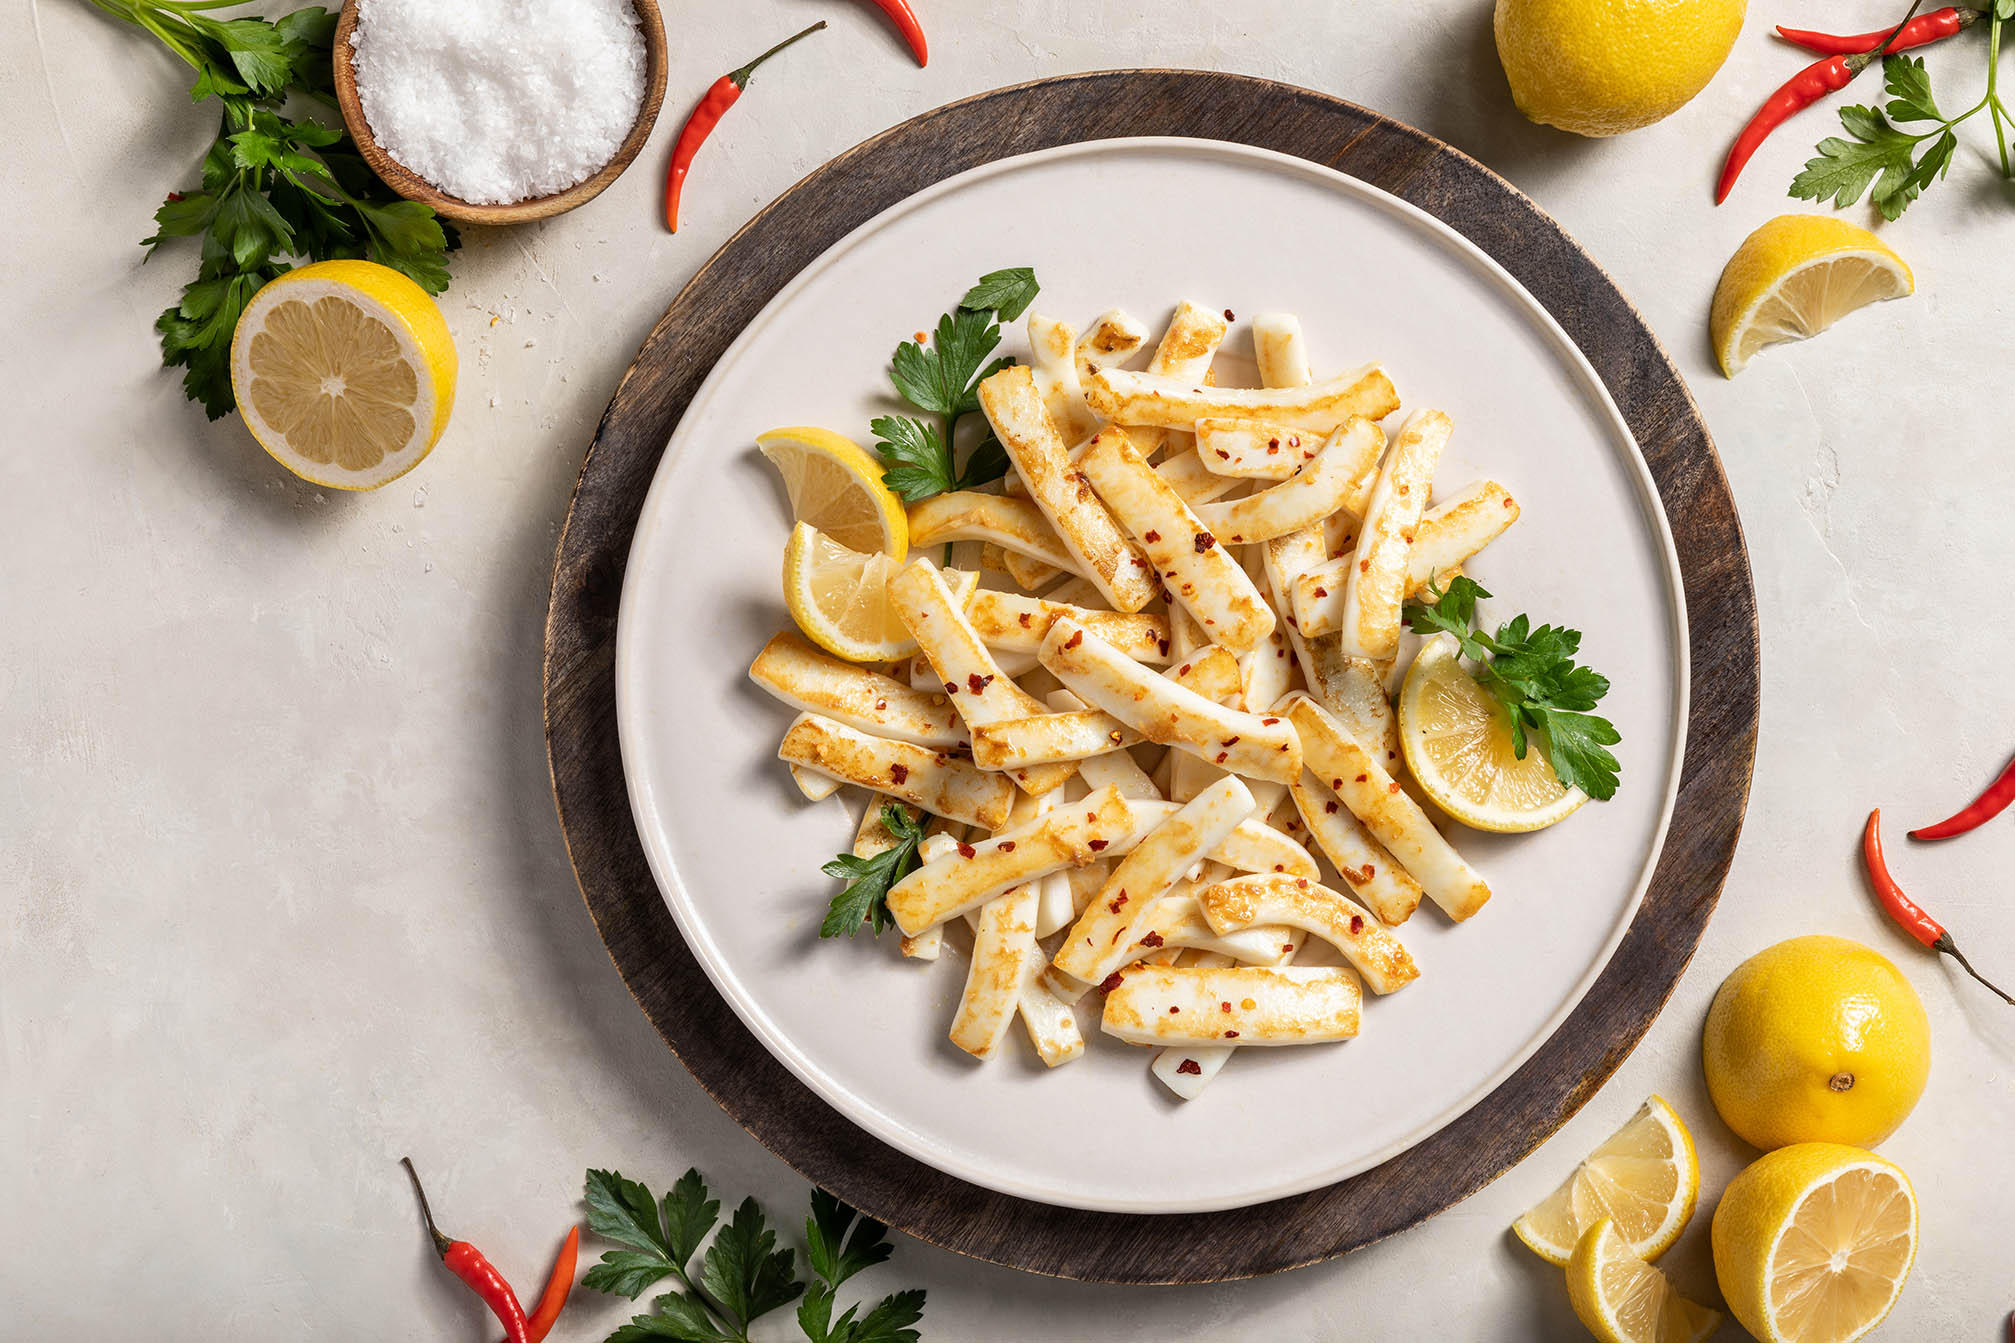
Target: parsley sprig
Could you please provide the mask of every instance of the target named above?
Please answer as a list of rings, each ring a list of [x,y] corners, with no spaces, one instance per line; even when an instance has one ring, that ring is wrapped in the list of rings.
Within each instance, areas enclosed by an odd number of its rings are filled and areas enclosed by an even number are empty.
[[[991,271],[968,291],[955,309],[940,318],[928,346],[917,340],[902,342],[891,357],[891,379],[897,391],[913,408],[941,419],[941,426],[910,416],[881,416],[870,422],[876,448],[885,465],[884,484],[908,503],[947,492],[972,488],[1002,477],[1009,466],[1006,454],[989,427],[967,453],[963,470],[955,465],[959,421],[979,411],[978,383],[1015,361],[1010,357],[991,358],[1001,341],[1000,323],[1021,317],[1040,289],[1032,268]]]
[[[891,1257],[886,1225],[860,1214],[815,1187],[806,1227],[807,1259],[815,1281],[809,1285],[797,1276],[795,1250],[777,1246],[777,1236],[753,1197],[744,1200],[727,1224],[720,1224],[720,1207],[696,1169],[690,1169],[659,1201],[641,1184],[612,1171],[588,1170],[585,1189],[589,1231],[629,1248],[605,1252],[582,1280],[586,1288],[634,1299],[666,1278],[676,1278],[682,1288],[654,1298],[655,1314],[637,1316],[609,1336],[605,1343],[644,1343],[661,1338],[692,1343],[749,1343],[751,1323],[801,1297],[797,1320],[808,1343],[917,1343],[926,1292],[916,1289],[887,1295],[864,1315],[856,1303],[834,1320],[837,1289],[850,1277]]]
[[[853,936],[866,922],[877,936],[893,923],[886,904],[888,889],[917,865],[918,849],[926,833],[920,816],[895,803],[883,803],[880,823],[895,842],[893,847],[865,859],[846,852],[821,867],[826,875],[849,883],[831,902],[820,928],[820,937]]]
[[[274,21],[246,16],[218,20],[202,12],[219,6],[219,0],[90,0],[99,10],[150,33],[196,71],[191,100],[217,99],[222,110],[218,137],[202,160],[200,188],[172,194],[155,214],[156,231],[142,243],[150,252],[171,237],[201,238],[198,276],[156,321],[165,365],[184,367],[184,391],[215,420],[235,409],[229,366],[229,343],[243,309],[260,287],[290,268],[290,259],[364,258],[401,270],[432,294],[448,285],[446,254],[459,242],[426,205],[401,199],[373,175],[340,125],[282,115],[290,95],[301,94],[333,108],[331,46],[337,17],[321,7],[303,8]]]
[[[1994,129],[2003,178],[2015,178],[2015,159],[2011,159],[2007,135],[2015,117],[1998,93],[1998,61],[2003,23],[2015,18],[2015,0],[1993,0],[1988,15],[1986,91],[1974,105],[1951,117],[1938,107],[1922,58],[1891,54],[1884,59],[1885,106],[1848,105],[1838,111],[1848,138],[1831,137],[1818,144],[1818,153],[1794,179],[1789,193],[1795,198],[1830,202],[1836,208],[1848,207],[1867,195],[1887,220],[1897,219],[1932,183],[1946,176],[1959,145],[1955,128],[1984,111],[1988,113]],[[1906,126],[1927,126],[1923,131],[1905,130]]]
[[[1448,633],[1460,643],[1463,655],[1477,664],[1476,678],[1510,713],[1515,756],[1523,760],[1532,736],[1537,736],[1557,777],[1566,786],[1580,788],[1592,798],[1607,800],[1617,791],[1620,765],[1608,748],[1621,740],[1612,723],[1590,712],[1610,688],[1606,677],[1574,662],[1582,636],[1577,630],[1543,624],[1535,628],[1523,613],[1486,635],[1475,622],[1476,602],[1491,595],[1471,579],[1457,575],[1444,590],[1430,581],[1427,588],[1428,602],[1410,601],[1405,608],[1409,626],[1420,634]]]

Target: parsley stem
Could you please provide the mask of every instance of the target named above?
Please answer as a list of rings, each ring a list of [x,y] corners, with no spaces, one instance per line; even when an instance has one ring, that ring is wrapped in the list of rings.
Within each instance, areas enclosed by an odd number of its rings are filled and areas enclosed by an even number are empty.
[[[2015,170],[2011,170],[2011,161],[2004,123],[2007,113],[1998,96],[1998,63],[2001,45],[2002,18],[1997,4],[1989,18],[1988,46],[1988,69],[1986,98],[1995,130],[2003,178],[2015,177]]]

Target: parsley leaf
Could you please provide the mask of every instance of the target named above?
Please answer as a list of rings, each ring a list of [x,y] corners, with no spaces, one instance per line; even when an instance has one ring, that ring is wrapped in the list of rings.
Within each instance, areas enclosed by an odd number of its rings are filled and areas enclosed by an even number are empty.
[[[747,1323],[798,1298],[805,1286],[794,1277],[795,1253],[791,1248],[775,1249],[776,1238],[754,1198],[749,1197],[739,1206],[731,1222],[725,1226],[705,1254],[699,1280],[700,1287],[745,1330]]]
[[[875,449],[886,467],[882,480],[889,489],[907,502],[913,502],[952,490],[954,486],[950,453],[938,430],[913,417],[881,416],[871,422],[870,429],[875,437]]]
[[[1945,116],[1938,105],[1922,58],[1893,54],[1884,61],[1885,90],[1890,99],[1883,108],[1853,105],[1840,108],[1841,123],[1849,138],[1829,137],[1818,144],[1818,153],[1794,179],[1789,194],[1797,198],[1831,202],[1835,208],[1846,208],[1867,195],[1887,220],[1896,220],[1932,183],[1946,175],[1958,145],[1955,127],[1983,109],[1992,109],[1998,136],[2003,122],[2011,119],[1992,88],[1984,100],[1954,118]],[[1901,128],[1905,124],[1932,123],[1930,129],[1917,134]],[[2010,170],[2004,142],[2003,171]],[[1997,33],[2001,18],[1991,20]]]
[[[1000,341],[1000,328],[991,313],[961,308],[940,318],[928,348],[914,340],[901,343],[892,356],[892,379],[898,392],[919,410],[948,416],[954,414],[976,388],[977,376]]]
[[[811,1194],[812,1214],[806,1224],[808,1257],[813,1273],[833,1287],[859,1272],[887,1260],[893,1252],[885,1224],[857,1213],[831,1194],[815,1187]]]
[[[1417,634],[1450,634],[1460,643],[1462,655],[1478,665],[1476,678],[1510,714],[1515,756],[1524,760],[1532,737],[1536,736],[1558,780],[1602,801],[1614,796],[1621,766],[1608,748],[1621,740],[1612,723],[1589,712],[1607,693],[1610,682],[1594,670],[1575,663],[1582,637],[1580,631],[1551,625],[1533,626],[1522,613],[1487,635],[1475,623],[1475,604],[1491,594],[1466,576],[1456,576],[1445,589],[1429,581],[1426,602],[1410,601],[1405,608],[1409,625]]]
[[[993,271],[983,276],[960,301],[961,310],[992,310],[1004,321],[1012,321],[1022,316],[1039,292],[1040,287],[1032,268],[1018,267]]]
[[[889,888],[916,866],[917,851],[925,835],[921,818],[896,803],[884,803],[880,823],[895,841],[895,846],[865,859],[848,852],[822,866],[822,873],[849,883],[831,902],[820,929],[820,937],[852,936],[867,922],[877,936],[893,923],[885,904]]]

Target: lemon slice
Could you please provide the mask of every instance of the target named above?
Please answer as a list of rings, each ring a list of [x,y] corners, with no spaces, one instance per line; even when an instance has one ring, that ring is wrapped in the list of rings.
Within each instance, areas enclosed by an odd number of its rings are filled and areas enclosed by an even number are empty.
[[[1898,1297],[1915,1258],[1918,1218],[1914,1191],[1905,1173],[1892,1162],[1863,1149],[1832,1143],[1805,1143],[1779,1149],[1760,1158],[1728,1185],[1712,1221],[1713,1257],[1721,1290],[1736,1319],[1763,1343],[1843,1343],[1863,1337],[1881,1323]]]
[[[805,425],[770,430],[756,439],[760,451],[778,471],[786,488],[795,523],[809,523],[837,544],[858,552],[882,551],[900,561],[907,552],[907,519],[903,503],[882,483],[883,464],[855,442],[830,430]]]
[[[260,446],[294,474],[326,488],[372,490],[408,472],[428,454],[447,424],[456,386],[457,358],[451,335],[436,303],[416,282],[390,267],[359,260],[317,262],[285,273],[258,290],[239,318],[231,346],[232,383],[241,416]]]
[[[1588,1229],[1598,1221],[1609,1220],[1636,1258],[1654,1260],[1676,1241],[1693,1214],[1699,1191],[1699,1171],[1694,1145],[1686,1126],[1663,1098],[1654,1094],[1619,1130],[1595,1149],[1559,1188],[1519,1218],[1511,1229],[1526,1245],[1551,1262],[1565,1265]]]
[[[1717,286],[1711,309],[1711,337],[1723,374],[1732,378],[1763,347],[1814,336],[1848,313],[1874,302],[1906,296],[1914,292],[1914,276],[1905,262],[1874,233],[1832,216],[1784,215],[1765,224],[1747,238],[1727,264]]]
[[[862,553],[846,548],[807,523],[797,523],[786,544],[783,569],[784,594],[792,618],[809,638],[834,655],[854,662],[883,662],[910,657],[919,647],[886,599],[886,580],[903,566],[897,558],[881,552]],[[977,572],[950,568],[941,571],[955,599],[963,605],[978,587]]]
[[[1637,1256],[1607,1218],[1592,1225],[1579,1241],[1566,1270],[1570,1301],[1577,1317],[1602,1343],[1700,1343],[1718,1327],[1720,1315],[1679,1295],[1660,1271]]]
[[[1525,759],[1515,757],[1510,716],[1500,703],[1464,669],[1452,640],[1439,636],[1425,645],[1405,678],[1399,704],[1399,732],[1407,768],[1434,803],[1453,818],[1475,828],[1494,832],[1526,832],[1557,824],[1587,800],[1585,794],[1558,781],[1539,741],[1529,738]]]

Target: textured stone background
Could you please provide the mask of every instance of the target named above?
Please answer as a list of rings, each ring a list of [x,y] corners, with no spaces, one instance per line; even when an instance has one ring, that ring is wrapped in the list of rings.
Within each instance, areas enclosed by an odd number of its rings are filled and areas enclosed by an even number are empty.
[[[1987,1341],[2014,1300],[2008,1170],[2015,1016],[1882,925],[1859,882],[1853,841],[1871,803],[1912,824],[1945,814],[2015,747],[2006,665],[2015,648],[1995,587],[2015,561],[2007,363],[2015,213],[1970,142],[1947,183],[1886,232],[1918,270],[1920,293],[1724,383],[1706,352],[1705,311],[1720,264],[1751,227],[1790,204],[1777,194],[1832,118],[1815,114],[1764,150],[1729,208],[1707,199],[1719,152],[1748,110],[1799,63],[1767,34],[1771,21],[1872,28],[1893,6],[1796,0],[1756,14],[1709,92],[1662,125],[1607,143],[1531,127],[1511,109],[1480,0],[1202,3],[924,0],[934,61],[917,71],[866,5],[672,0],[669,106],[638,168],[587,210],[512,232],[471,232],[444,304],[465,369],[453,428],[421,470],[373,496],[337,498],[285,477],[232,422],[211,426],[159,369],[149,325],[194,264],[181,248],[141,266],[152,203],[189,180],[212,123],[185,102],[186,71],[76,0],[31,0],[0,12],[4,287],[0,485],[0,737],[11,765],[0,808],[0,1267],[13,1339],[150,1338],[478,1338],[495,1330],[425,1256],[396,1157],[410,1151],[458,1228],[522,1278],[543,1267],[589,1165],[613,1165],[663,1186],[689,1163],[795,1221],[804,1185],[716,1109],[664,1049],[624,991],[574,890],[547,788],[538,699],[541,626],[555,535],[592,425],[646,329],[695,267],[751,213],[830,155],[933,104],[1014,80],[1128,64],[1215,67],[1308,84],[1418,124],[1482,159],[1550,209],[1633,295],[1695,386],[1732,477],[1754,557],[1764,628],[1765,715],[1750,821],[1720,913],[1664,1017],[1607,1089],[1529,1162],[1430,1224],[1344,1261],[1248,1285],[1120,1291],[1034,1279],[909,1243],[866,1286],[927,1285],[930,1338],[1551,1339],[1578,1336],[1557,1276],[1510,1241],[1503,1227],[1653,1089],[1674,1099],[1699,1136],[1709,1195],[1749,1157],[1713,1116],[1697,1074],[1697,1026],[1719,978],[1763,945],[1808,930],[1863,937],[1906,966],[1935,1020],[1931,1091],[1886,1150],[1913,1172],[1926,1212],[1918,1269],[1884,1337]],[[1900,871],[1985,967],[2015,978],[2015,921],[2004,888],[2015,823],[1955,846],[1901,850]],[[764,73],[696,171],[677,238],[656,224],[656,178],[683,112],[708,81],[816,13],[834,29]],[[1667,1262],[1692,1292],[1713,1295],[1704,1215]],[[1979,82],[1977,38],[1932,60],[1958,105]],[[585,1300],[556,1337],[597,1340],[624,1315],[622,1302]]]

